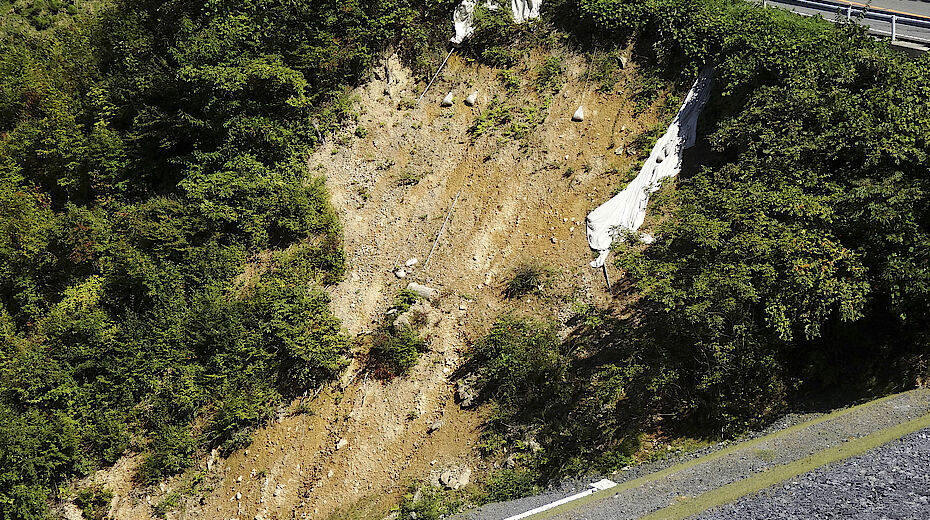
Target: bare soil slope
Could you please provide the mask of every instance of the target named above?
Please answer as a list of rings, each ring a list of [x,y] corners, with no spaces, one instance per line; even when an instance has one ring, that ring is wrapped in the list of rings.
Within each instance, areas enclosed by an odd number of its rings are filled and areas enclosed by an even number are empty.
[[[574,302],[604,305],[608,299],[601,272],[592,270],[584,233],[584,216],[623,186],[635,158],[617,149],[657,124],[659,107],[633,118],[633,103],[620,82],[613,93],[593,93],[584,57],[563,53],[564,83],[546,108],[534,87],[535,71],[546,54],[526,60],[519,88],[509,93],[500,82],[497,71],[468,63],[454,55],[419,107],[411,107],[420,89],[393,56],[387,63],[391,75],[380,74],[356,92],[361,112],[357,127],[329,139],[307,160],[311,172],[326,176],[334,205],[342,217],[349,272],[345,280],[332,289],[333,307],[351,336],[362,334],[379,324],[396,294],[412,280],[437,288],[442,296],[427,306],[429,350],[408,376],[387,381],[371,377],[356,357],[339,383],[307,401],[312,414],[285,414],[256,433],[252,445],[224,460],[212,457],[202,465],[204,499],[185,498],[167,517],[188,519],[253,518],[325,518],[351,509],[361,516],[381,517],[396,502],[411,482],[433,478],[447,467],[483,468],[475,446],[482,422],[482,410],[463,410],[455,401],[453,375],[471,341],[484,334],[497,315],[515,310],[565,320]],[[509,123],[500,123],[475,140],[468,132],[495,96],[514,107],[543,107],[543,121],[524,136],[506,135]],[[529,297],[516,302],[503,299],[501,292],[515,266],[529,262],[550,266],[557,275],[551,295]],[[137,518],[151,514],[152,505],[191,484],[188,473],[147,494],[119,489],[114,500],[114,518]],[[571,115],[583,100],[586,116],[584,123],[571,122]],[[453,107],[441,108],[439,101],[450,90],[457,98]],[[473,89],[479,92],[477,105],[469,108],[461,102]],[[428,264],[427,259],[446,216],[449,220]],[[399,266],[408,273],[401,279],[394,273]],[[406,268],[404,264],[414,257],[418,263]]]

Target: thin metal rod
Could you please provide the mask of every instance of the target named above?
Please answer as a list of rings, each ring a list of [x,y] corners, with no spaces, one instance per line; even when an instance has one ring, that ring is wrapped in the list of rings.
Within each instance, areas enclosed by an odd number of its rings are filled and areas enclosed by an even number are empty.
[[[449,52],[436,72],[416,102],[415,106],[418,106],[420,102],[430,87],[438,76],[448,60],[452,53],[454,52],[455,48],[453,47]]]
[[[606,265],[606,261],[602,266],[604,275],[608,290],[608,293],[612,293],[612,290],[610,282]]]
[[[438,233],[427,259],[424,263],[423,270],[425,272],[429,264],[431,258],[438,244],[438,242],[450,218],[462,190],[460,189],[457,194]]]

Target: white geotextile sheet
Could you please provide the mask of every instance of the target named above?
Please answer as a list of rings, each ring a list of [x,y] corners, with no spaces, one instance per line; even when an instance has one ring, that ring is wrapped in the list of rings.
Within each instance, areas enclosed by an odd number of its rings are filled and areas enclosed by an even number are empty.
[[[681,169],[683,151],[695,144],[697,120],[709,97],[713,81],[713,68],[707,65],[701,72],[686,97],[678,113],[666,132],[657,142],[637,177],[621,192],[591,212],[586,219],[586,230],[589,246],[600,254],[590,265],[595,268],[603,266],[609,253],[612,242],[625,231],[636,231],[643,224],[650,195],[659,189],[663,179],[677,175]]]
[[[455,34],[450,41],[454,44],[459,45],[474,32],[473,21],[474,10],[478,2],[477,0],[463,0],[456,8],[453,14],[453,19]],[[541,0],[511,0],[511,5],[514,21],[519,24],[527,20],[539,17]],[[488,9],[493,10],[500,8],[496,0],[487,0],[483,3]]]

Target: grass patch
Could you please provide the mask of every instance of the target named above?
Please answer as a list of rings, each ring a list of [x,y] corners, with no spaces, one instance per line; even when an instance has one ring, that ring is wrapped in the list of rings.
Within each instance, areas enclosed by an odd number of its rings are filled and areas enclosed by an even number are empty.
[[[503,291],[503,295],[509,299],[516,299],[530,294],[543,295],[546,291],[550,284],[550,278],[553,272],[549,268],[534,264],[526,264],[518,267],[514,270],[512,277]]]

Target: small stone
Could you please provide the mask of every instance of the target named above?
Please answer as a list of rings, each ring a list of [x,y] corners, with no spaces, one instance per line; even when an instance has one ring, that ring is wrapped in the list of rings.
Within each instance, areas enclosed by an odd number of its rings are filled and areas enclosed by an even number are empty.
[[[615,155],[619,156],[623,155],[624,151],[624,149],[623,147],[619,147],[614,150]]]
[[[409,259],[405,262],[405,267],[410,267],[414,266],[418,263],[418,259],[414,257]]]
[[[235,496],[236,501],[241,500],[241,492],[237,492]]]
[[[242,482],[242,478],[243,479],[242,475],[238,475],[237,479],[236,480],[237,483]]]
[[[428,433],[433,433],[441,428],[445,425],[445,421],[444,420],[440,420],[435,422],[428,428]]]
[[[569,229],[570,232],[574,232],[575,228],[574,226],[571,226]]]
[[[348,442],[344,437],[337,442],[336,447],[337,450],[341,449],[348,445]]]
[[[557,243],[557,241],[556,237],[552,237],[551,240],[552,243],[555,244]]]
[[[333,470],[329,470],[327,474],[327,478],[331,479],[332,478],[334,474]]]
[[[399,269],[394,272],[395,276],[399,279],[401,279],[405,278],[407,274],[405,270],[403,269]]]
[[[478,93],[478,91],[475,91],[467,97],[464,102],[468,106],[473,106],[476,104]]]

